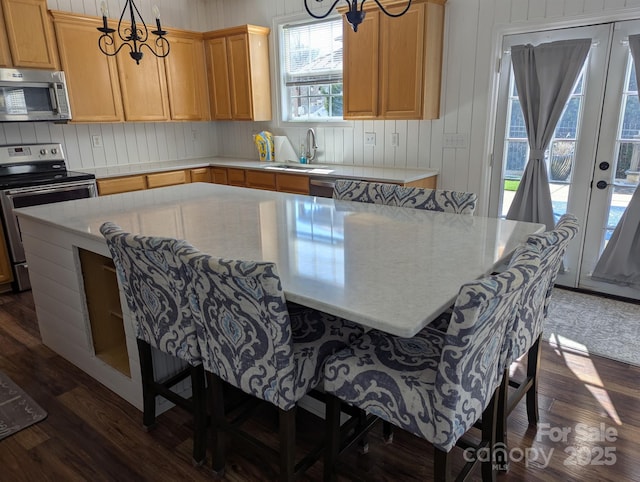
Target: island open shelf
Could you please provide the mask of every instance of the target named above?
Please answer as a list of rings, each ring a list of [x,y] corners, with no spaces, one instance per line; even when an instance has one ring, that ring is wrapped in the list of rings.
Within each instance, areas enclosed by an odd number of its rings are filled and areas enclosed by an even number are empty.
[[[114,368],[130,378],[131,372],[128,355],[116,271],[112,259],[80,248],[78,251],[83,277],[86,300],[92,339],[95,355]]]

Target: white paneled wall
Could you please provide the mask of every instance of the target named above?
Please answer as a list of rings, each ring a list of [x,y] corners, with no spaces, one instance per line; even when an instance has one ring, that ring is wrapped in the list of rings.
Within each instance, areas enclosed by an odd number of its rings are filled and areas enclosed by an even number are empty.
[[[0,145],[58,142],[62,143],[68,168],[75,170],[89,168],[213,156],[218,154],[217,130],[214,124],[206,122],[127,123],[101,124],[57,124],[44,122],[34,123],[0,123]],[[92,135],[101,135],[102,147],[92,147]]]
[[[490,154],[493,137],[493,113],[496,74],[495,69],[503,34],[507,34],[633,18],[640,18],[640,0],[447,0],[441,118],[433,121],[358,121],[339,126],[326,127],[315,125],[320,151],[318,161],[408,167],[432,167],[440,170],[439,186],[443,188],[474,191],[480,195],[479,212],[486,213],[489,184]],[[75,168],[214,155],[258,158],[252,139],[253,134],[266,129],[278,135],[288,135],[297,151],[305,136],[306,127],[281,127],[275,119],[271,122],[250,123],[244,122],[109,124],[90,125],[20,124],[0,124],[0,143],[62,141],[65,145],[71,166]],[[302,0],[135,0],[145,19],[152,19],[151,8],[156,3],[167,26],[203,31],[249,23],[272,27],[274,17],[306,15]],[[100,0],[48,0],[48,8],[100,16]],[[466,148],[444,148],[445,134],[460,134],[465,138]],[[110,17],[119,17],[125,0],[107,0]],[[364,132],[376,132],[376,147],[364,145]],[[104,148],[91,148],[92,134],[102,134]],[[333,2],[308,0],[319,13]],[[399,133],[400,146],[391,147],[392,133]]]

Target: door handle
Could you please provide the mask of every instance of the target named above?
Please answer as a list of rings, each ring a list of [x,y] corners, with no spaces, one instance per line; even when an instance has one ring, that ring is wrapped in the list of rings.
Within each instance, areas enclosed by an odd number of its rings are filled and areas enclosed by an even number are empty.
[[[609,184],[605,181],[603,180],[601,180],[596,183],[596,187],[601,190],[606,189]]]

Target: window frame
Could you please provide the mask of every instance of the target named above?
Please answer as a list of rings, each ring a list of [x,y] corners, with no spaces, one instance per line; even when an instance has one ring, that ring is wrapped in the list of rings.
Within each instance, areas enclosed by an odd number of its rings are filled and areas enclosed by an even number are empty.
[[[285,120],[286,97],[285,72],[285,61],[283,53],[284,43],[284,28],[290,25],[310,23],[315,19],[306,14],[287,15],[273,18],[272,32],[276,34],[273,37],[273,47],[272,51],[274,60],[275,58],[273,73],[274,78],[272,83],[276,88],[273,93],[274,103],[277,111],[276,118],[276,122],[278,126],[287,127],[303,127],[305,128],[313,126],[322,127],[353,127],[353,121],[344,119],[340,120],[333,119],[324,121],[318,119],[295,121]],[[342,18],[342,15],[335,13],[318,22],[328,22],[337,20]]]

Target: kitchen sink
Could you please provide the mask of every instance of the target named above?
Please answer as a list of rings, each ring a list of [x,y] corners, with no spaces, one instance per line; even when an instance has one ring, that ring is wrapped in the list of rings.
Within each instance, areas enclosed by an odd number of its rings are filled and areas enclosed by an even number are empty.
[[[311,165],[307,164],[285,163],[276,163],[265,166],[264,169],[276,170],[291,171],[311,173],[327,174],[333,172],[333,169],[328,168],[327,166]]]

